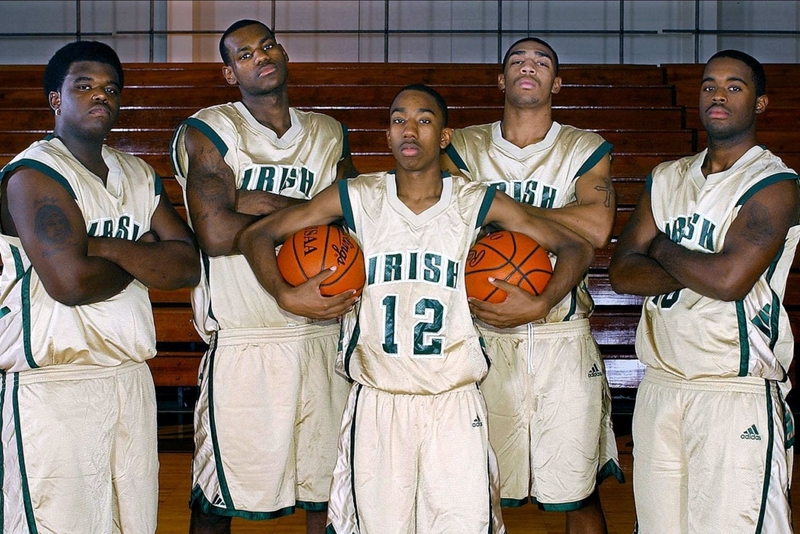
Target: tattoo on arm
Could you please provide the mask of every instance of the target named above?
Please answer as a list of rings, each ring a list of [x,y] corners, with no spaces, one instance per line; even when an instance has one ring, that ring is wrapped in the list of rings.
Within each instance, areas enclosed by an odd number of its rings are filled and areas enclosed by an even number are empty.
[[[204,207],[211,208],[203,210],[200,218],[205,219],[218,215],[226,201],[230,200],[227,186],[221,181],[220,177],[232,172],[219,157],[219,153],[211,149],[202,149],[197,158],[198,167],[196,172],[191,175],[195,183],[195,190]]]
[[[604,206],[609,208],[611,205],[611,201],[616,195],[612,185],[611,179],[607,177],[603,178],[604,184],[602,185],[595,186],[595,190],[605,193]]]
[[[768,247],[775,237],[777,232],[774,226],[768,209],[763,205],[757,202],[754,202],[746,214],[747,218],[745,227],[742,236],[746,241],[760,248],[764,248]]]
[[[51,256],[63,250],[67,245],[71,243],[73,236],[73,230],[69,221],[62,209],[57,205],[52,203],[52,199],[45,199],[38,203],[41,204],[36,211],[34,223],[35,225],[34,231],[36,236],[43,246],[43,254],[46,256]]]

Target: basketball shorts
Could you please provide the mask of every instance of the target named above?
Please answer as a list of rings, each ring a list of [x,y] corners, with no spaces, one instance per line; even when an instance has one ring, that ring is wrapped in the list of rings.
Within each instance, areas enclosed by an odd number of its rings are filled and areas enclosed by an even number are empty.
[[[505,532],[500,512],[495,459],[488,442],[485,405],[478,387],[473,385],[436,395],[416,395],[394,394],[355,384],[351,392],[342,422],[338,459],[334,473],[328,517],[328,533],[351,534],[427,534],[478,533],[501,534]]]
[[[155,389],[147,364],[130,362],[114,367],[99,367],[80,365],[60,365],[16,373],[2,373],[0,391],[3,487],[2,532],[17,534],[64,534],[155,533],[158,498],[158,468]]]
[[[639,534],[707,534],[750,533],[788,534],[792,532],[789,488],[793,457],[793,420],[776,383],[757,378],[681,380],[663,371],[648,368],[638,390],[633,422],[634,454],[634,490]]]
[[[492,365],[481,386],[489,412],[489,437],[498,458],[503,506],[519,506],[526,503],[529,496],[545,511],[570,511],[582,508],[592,495],[598,482],[611,475],[623,482],[611,419],[611,399],[602,358],[590,331],[588,318],[574,321],[521,326],[513,329],[497,329],[479,322]]]
[[[193,460],[193,477],[192,504],[198,503],[206,513],[255,519],[268,519],[293,513],[295,506],[311,511],[324,511],[327,507],[332,472],[335,464],[339,427],[349,388],[348,382],[334,372],[339,329],[337,324],[285,328],[223,330],[216,334],[201,362],[199,377],[200,392],[195,411],[195,452]]]

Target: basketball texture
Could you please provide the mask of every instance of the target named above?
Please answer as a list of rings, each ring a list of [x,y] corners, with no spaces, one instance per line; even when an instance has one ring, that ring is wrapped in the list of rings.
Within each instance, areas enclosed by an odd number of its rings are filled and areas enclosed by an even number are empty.
[[[285,241],[277,256],[278,267],[285,281],[293,286],[297,286],[326,269],[334,266],[338,269],[321,283],[320,290],[323,295],[332,296],[354,288],[360,296],[365,282],[365,269],[362,251],[353,238],[337,226],[318,225],[305,228],[297,232]]]
[[[483,301],[497,303],[505,300],[507,293],[488,282],[490,277],[515,285],[534,295],[540,295],[552,275],[552,268],[548,254],[535,240],[521,233],[506,231],[500,231],[488,235],[477,241],[470,250],[467,259],[465,271],[465,282],[467,295]]]

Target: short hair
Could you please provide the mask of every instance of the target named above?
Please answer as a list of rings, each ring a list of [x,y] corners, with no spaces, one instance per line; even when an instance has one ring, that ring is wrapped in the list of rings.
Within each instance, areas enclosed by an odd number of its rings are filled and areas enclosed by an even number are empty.
[[[51,92],[60,90],[70,67],[73,63],[83,61],[92,61],[109,65],[116,71],[120,89],[124,86],[124,79],[123,70],[117,53],[107,44],[96,41],[76,41],[68,44],[59,49],[51,58],[45,68],[43,86],[46,97]]]
[[[424,84],[410,84],[400,89],[393,99],[394,102],[401,93],[408,91],[416,91],[424,93],[432,97],[436,104],[442,114],[443,120],[442,127],[446,126],[448,119],[448,107],[443,97],[435,90],[429,86]]]
[[[535,37],[526,37],[520,39],[515,42],[507,49],[502,62],[503,70],[505,70],[511,51],[518,45],[525,42],[534,42],[544,46],[552,53],[554,65],[555,73],[557,75],[559,71],[559,60],[557,52],[553,48],[553,47],[543,40]]]
[[[225,43],[225,41],[230,34],[244,27],[255,25],[259,25],[266,29],[269,34],[274,38],[275,36],[271,28],[262,22],[257,20],[249,19],[242,19],[231,24],[222,35],[219,42],[219,52],[222,60],[225,65],[229,66],[233,63]]]
[[[733,49],[726,49],[718,52],[711,56],[707,62],[706,65],[715,59],[724,58],[729,58],[737,60],[747,65],[751,70],[753,82],[755,86],[757,98],[764,95],[766,91],[766,78],[763,66],[759,61],[747,53]]]

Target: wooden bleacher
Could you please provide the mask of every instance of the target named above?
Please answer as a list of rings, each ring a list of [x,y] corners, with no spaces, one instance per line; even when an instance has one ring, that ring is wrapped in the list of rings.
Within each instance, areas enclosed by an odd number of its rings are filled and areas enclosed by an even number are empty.
[[[563,65],[561,72],[564,87],[554,98],[554,118],[560,122],[597,131],[614,145],[612,175],[619,198],[618,216],[614,232],[616,238],[631,213],[649,171],[659,162],[694,153],[704,146],[705,135],[698,120],[697,101],[702,65]],[[499,68],[495,65],[365,64],[295,64],[291,64],[290,101],[295,107],[329,114],[348,125],[355,166],[363,172],[393,168],[394,161],[384,142],[389,105],[400,86],[418,82],[431,84],[444,95],[451,109],[450,126],[457,127],[499,120],[502,113],[502,95],[495,85]],[[168,196],[184,215],[181,190],[173,176],[168,157],[169,140],[177,123],[201,107],[238,99],[238,89],[225,85],[219,64],[198,63],[190,64],[126,64],[120,121],[108,140],[110,145],[143,157],[161,174]],[[636,388],[643,372],[632,347],[642,298],[612,292],[607,273],[614,242],[599,252],[590,272],[590,284],[598,307],[592,319],[595,334],[603,352],[612,388]],[[43,66],[0,66],[0,166],[52,129],[53,120],[41,87]],[[151,292],[160,354],[150,362],[157,386],[194,386],[197,367],[204,345],[192,326],[188,290]],[[767,65],[769,108],[759,119],[760,140],[794,168],[800,170],[800,146],[791,139],[800,124],[795,88],[790,83],[800,72],[798,65]],[[786,300],[796,334],[800,334],[800,287],[797,261],[788,283]]]

